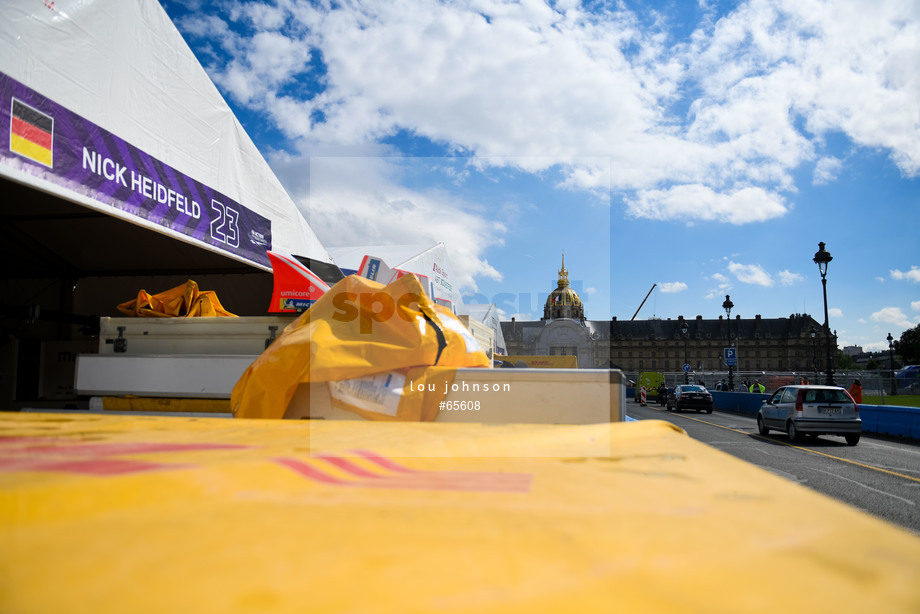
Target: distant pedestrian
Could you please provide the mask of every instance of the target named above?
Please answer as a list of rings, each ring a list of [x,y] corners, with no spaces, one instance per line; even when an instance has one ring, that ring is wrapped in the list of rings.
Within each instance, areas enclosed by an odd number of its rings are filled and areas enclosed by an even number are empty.
[[[855,379],[850,387],[849,392],[852,397],[857,404],[862,404],[862,388],[860,379]]]
[[[722,387],[722,386],[721,382],[717,382],[715,386],[715,390],[717,391],[721,391]]]
[[[750,393],[756,393],[763,394],[766,390],[764,386],[758,381],[760,380],[755,380],[751,385],[749,389]]]

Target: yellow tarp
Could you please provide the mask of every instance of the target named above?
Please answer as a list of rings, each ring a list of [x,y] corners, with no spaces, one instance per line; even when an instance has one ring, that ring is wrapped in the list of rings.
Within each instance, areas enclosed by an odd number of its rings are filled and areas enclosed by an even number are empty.
[[[229,399],[140,397],[133,396],[117,397],[107,396],[102,398],[103,409],[109,411],[175,412],[230,413],[230,404]]]
[[[185,284],[157,294],[151,294],[144,290],[140,290],[136,298],[118,305],[117,309],[122,313],[129,316],[148,317],[237,317],[224,309],[214,291],[201,291],[195,281],[189,279]]]
[[[352,389],[363,392],[364,399],[332,398],[335,405],[372,420],[434,421],[438,413],[438,403],[444,395],[425,393],[427,382],[451,382],[458,367],[486,367],[491,363],[470,332],[453,313],[429,300],[415,274],[408,274],[386,285],[355,275],[344,278],[323,294],[310,308],[285,328],[280,336],[249,366],[232,390],[231,409],[237,418],[282,418],[300,383],[348,382]],[[387,414],[383,403],[367,401],[391,394],[398,406]],[[398,385],[394,382],[413,382],[418,386]],[[381,382],[376,382],[376,375],[386,375]]]
[[[914,614],[920,610],[920,538],[690,439],[675,426],[655,421],[580,426],[246,420],[49,414],[1,414],[0,419],[0,611],[22,613],[74,612],[152,614],[175,612],[272,613],[339,612],[612,613],[878,612]]]

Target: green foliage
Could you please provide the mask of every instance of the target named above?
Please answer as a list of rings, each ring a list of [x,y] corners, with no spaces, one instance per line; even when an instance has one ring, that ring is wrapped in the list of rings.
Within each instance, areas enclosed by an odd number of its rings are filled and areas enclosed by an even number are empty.
[[[846,353],[841,350],[838,350],[838,361],[837,359],[838,370],[850,370],[854,368],[855,364],[854,360],[852,356]]]
[[[863,395],[863,396],[863,404],[868,405],[881,405],[907,407],[920,407],[920,395],[901,394],[895,395],[890,395],[886,394],[883,400],[882,396]]]
[[[879,369],[880,365],[879,361],[874,358],[870,358],[865,366],[866,370],[874,371]]]
[[[920,325],[903,332],[899,340],[894,341],[895,351],[905,365],[920,363]]]

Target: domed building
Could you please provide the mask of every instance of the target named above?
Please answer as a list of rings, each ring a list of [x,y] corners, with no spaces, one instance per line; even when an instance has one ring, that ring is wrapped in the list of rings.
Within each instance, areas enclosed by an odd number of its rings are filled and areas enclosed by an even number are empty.
[[[563,254],[562,259],[562,266],[559,271],[558,286],[547,298],[544,309],[544,320],[552,320],[561,318],[578,319],[584,320],[584,308],[579,296],[569,285],[568,277]]]
[[[586,320],[582,300],[571,287],[563,255],[557,286],[546,298],[543,317],[538,321],[508,321],[500,323],[508,355],[533,356],[576,356],[578,368],[618,368],[627,372],[656,371],[678,373],[683,378],[683,364],[689,364],[696,379],[722,376],[727,371],[722,359],[724,348],[731,346],[737,349],[736,375],[745,372],[784,371],[803,373],[824,371],[823,360],[819,361],[817,348],[824,345],[823,326],[807,314],[792,314],[787,318],[763,318],[759,315],[745,320],[736,314],[731,320],[721,314],[715,319],[704,319],[702,315],[686,320],[682,314],[673,319],[621,320],[614,316],[609,320]],[[830,341],[836,348],[836,332]]]
[[[524,322],[502,322],[502,330],[509,354],[541,356],[576,356],[579,368],[601,368],[609,365],[609,353],[604,346],[595,343],[599,336],[595,324],[585,320],[584,306],[580,297],[570,286],[563,254],[561,268],[558,272],[557,286],[546,298],[543,317],[540,321]]]

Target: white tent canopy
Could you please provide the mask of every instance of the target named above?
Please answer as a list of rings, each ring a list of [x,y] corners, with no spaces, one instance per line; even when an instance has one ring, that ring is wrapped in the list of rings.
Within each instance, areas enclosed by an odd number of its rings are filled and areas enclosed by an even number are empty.
[[[117,305],[136,297],[140,289],[158,293],[194,279],[202,290],[214,290],[225,308],[238,315],[265,315],[273,288],[267,249],[329,262],[331,258],[234,115],[157,0],[3,0],[0,23],[0,263],[0,410],[46,398],[49,382],[64,381],[60,374],[73,369],[73,355],[98,348],[100,316],[119,316]]]
[[[146,252],[147,264],[155,257],[150,248],[159,244],[150,231],[248,265],[269,271],[266,248],[328,261],[328,254],[157,1],[153,0],[61,0],[44,4],[30,0],[6,0],[0,22],[0,118],[6,138],[0,139],[0,177],[82,207],[69,211],[72,219],[90,220],[94,211],[149,231],[132,235],[131,245]],[[53,223],[40,228],[23,224],[13,230],[50,248],[69,244],[66,237],[56,244]],[[201,253],[186,250],[182,259],[164,255],[169,267],[194,266]],[[105,226],[109,235],[135,232],[123,225]]]

